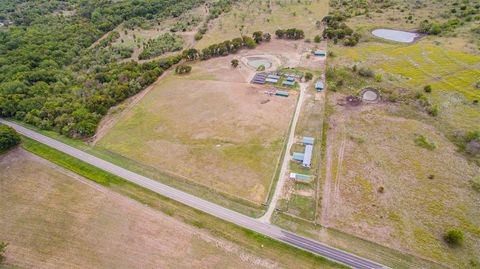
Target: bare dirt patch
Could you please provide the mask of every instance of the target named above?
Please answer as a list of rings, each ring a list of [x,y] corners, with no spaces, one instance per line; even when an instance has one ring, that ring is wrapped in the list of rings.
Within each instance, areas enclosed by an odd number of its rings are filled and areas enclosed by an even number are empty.
[[[185,224],[124,197],[107,190],[25,151],[18,149],[0,157],[0,217],[0,239],[9,243],[6,262],[29,268],[193,268],[275,268],[280,266],[274,261],[259,257],[232,243],[213,236],[204,231]]]

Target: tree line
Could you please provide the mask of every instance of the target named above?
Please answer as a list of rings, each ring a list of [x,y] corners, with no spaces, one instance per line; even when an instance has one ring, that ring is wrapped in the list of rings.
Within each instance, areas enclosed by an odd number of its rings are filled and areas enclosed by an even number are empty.
[[[118,63],[115,51],[111,50],[109,44],[118,37],[118,33],[113,32],[107,38],[94,48],[89,48],[97,39],[123,21],[140,16],[146,18],[176,16],[205,2],[201,0],[128,0],[115,2],[95,0],[87,0],[81,1],[67,0],[64,5],[75,12],[67,16],[56,13],[58,6],[38,11],[36,5],[25,4],[21,5],[17,3],[13,11],[7,8],[2,11],[3,16],[15,22],[15,24],[0,30],[0,116],[14,118],[44,129],[53,130],[71,137],[88,137],[93,135],[100,120],[107,112],[109,108],[137,93],[155,81],[164,71],[181,60],[182,56],[176,56],[143,64],[132,62]],[[32,16],[29,21],[19,19],[25,14],[39,13],[43,15]],[[38,1],[39,6],[48,5],[47,1]],[[10,4],[17,0],[6,0]],[[3,6],[8,5],[2,1]]]

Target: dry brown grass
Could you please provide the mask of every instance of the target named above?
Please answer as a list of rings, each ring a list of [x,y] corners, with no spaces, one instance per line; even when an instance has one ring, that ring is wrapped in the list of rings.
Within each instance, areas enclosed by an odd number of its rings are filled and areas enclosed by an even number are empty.
[[[7,262],[28,268],[201,268],[267,268],[278,267],[277,263],[271,260],[257,257],[237,245],[211,235],[206,232],[183,223],[83,179],[21,149],[17,149],[0,157],[0,227],[0,240],[8,242]]]
[[[469,186],[469,180],[480,173],[479,167],[466,161],[446,138],[432,127],[419,121],[392,116],[390,112],[394,107],[379,105],[374,105],[367,108],[347,109],[339,107],[330,121],[327,157],[332,159],[330,168],[330,195],[322,203],[329,206],[324,223],[330,226],[366,239],[456,268],[467,268],[470,259],[478,259],[480,246],[480,213],[477,206],[480,202],[480,196]],[[466,233],[465,244],[459,248],[451,248],[442,241],[442,234],[451,227],[456,227]],[[415,144],[416,135],[423,135],[436,144],[436,149],[428,150]],[[379,190],[380,186],[384,188],[383,194]]]
[[[253,71],[243,65],[234,70],[230,65],[231,59],[240,57],[244,54],[213,59],[194,64],[192,74],[185,76],[167,75],[130,111],[99,141],[98,145],[126,157],[158,169],[172,173],[209,187],[259,203],[263,202],[267,194],[290,121],[296,98],[295,92],[288,98],[264,95],[266,88],[248,84]],[[264,104],[265,99],[271,100]]]

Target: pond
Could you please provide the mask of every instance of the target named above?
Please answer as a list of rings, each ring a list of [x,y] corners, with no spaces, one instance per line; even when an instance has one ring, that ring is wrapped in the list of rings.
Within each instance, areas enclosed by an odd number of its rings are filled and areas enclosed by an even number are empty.
[[[270,68],[272,66],[272,62],[265,58],[259,57],[248,57],[247,60],[248,65],[256,69],[263,65],[265,68],[266,69]]]
[[[377,29],[371,32],[375,36],[389,40],[394,41],[405,43],[409,43],[413,42],[416,38],[420,36],[420,34],[416,33],[403,31],[387,29]]]

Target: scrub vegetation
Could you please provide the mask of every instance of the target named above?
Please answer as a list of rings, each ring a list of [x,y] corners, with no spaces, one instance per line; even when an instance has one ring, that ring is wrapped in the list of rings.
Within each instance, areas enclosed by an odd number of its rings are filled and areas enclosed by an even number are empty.
[[[0,154],[12,148],[20,143],[20,137],[15,130],[7,126],[3,125],[0,124]]]
[[[438,267],[470,268],[478,260],[480,216],[474,208],[479,202],[474,182],[480,171],[478,153],[480,122],[479,91],[474,87],[480,78],[478,40],[471,40],[470,28],[474,27],[479,12],[474,1],[406,1],[377,1],[360,4],[346,1],[331,1],[336,10],[330,16],[344,16],[346,25],[362,35],[357,46],[352,48],[329,41],[329,52],[336,57],[329,57],[326,75],[328,94],[333,111],[326,119],[328,124],[324,163],[326,167],[324,191],[320,201],[319,222],[324,225],[436,263]],[[376,38],[369,32],[381,28],[415,31],[432,22],[430,36],[422,36],[411,44],[403,44]],[[366,87],[375,88],[380,92],[381,100],[373,104],[361,103],[357,107],[345,101],[347,96],[360,97]],[[397,268],[422,267],[419,260],[415,265],[402,265]],[[295,227],[282,216],[279,222]],[[306,229],[307,234],[315,235]]]

